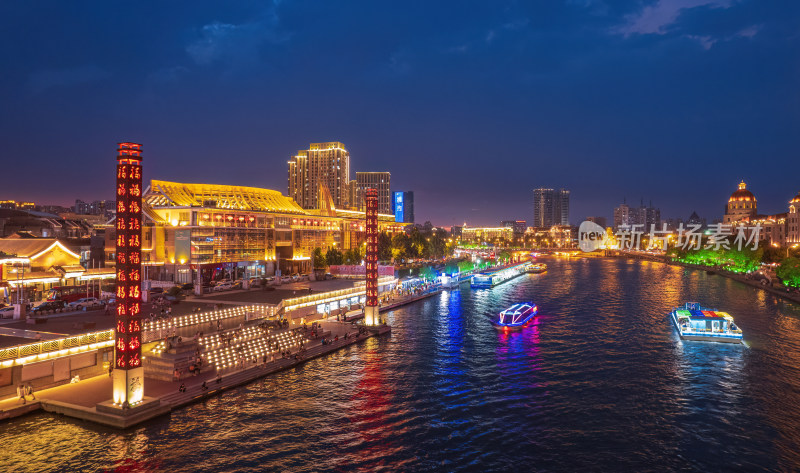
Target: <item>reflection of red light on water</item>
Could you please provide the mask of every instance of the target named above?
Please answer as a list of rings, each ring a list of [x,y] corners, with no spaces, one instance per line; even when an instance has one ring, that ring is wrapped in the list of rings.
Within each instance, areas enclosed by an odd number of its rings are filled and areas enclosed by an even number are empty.
[[[109,470],[105,470],[111,472],[118,473],[137,472],[135,473],[150,472],[154,472],[163,471],[162,466],[159,461],[149,460],[141,461],[130,458],[126,458],[115,461],[114,466]]]
[[[392,444],[392,437],[405,429],[390,428],[387,413],[391,405],[391,399],[393,392],[385,382],[382,370],[382,361],[377,353],[373,351],[365,354],[366,363],[362,372],[362,376],[353,395],[352,400],[355,408],[349,418],[359,436],[363,442],[359,457],[378,459],[385,457],[396,448]]]

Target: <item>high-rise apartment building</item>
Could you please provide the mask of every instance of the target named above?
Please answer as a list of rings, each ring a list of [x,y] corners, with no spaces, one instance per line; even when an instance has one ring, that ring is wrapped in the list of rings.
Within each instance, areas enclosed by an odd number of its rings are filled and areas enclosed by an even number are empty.
[[[631,210],[629,206],[625,203],[621,204],[621,205],[614,209],[614,228],[618,229],[622,226],[627,226],[631,225]]]
[[[85,202],[77,198],[73,210],[76,214],[83,215],[107,215],[109,212],[113,214],[116,208],[116,202],[111,200],[98,200],[91,202]]]
[[[534,212],[533,227],[548,228],[557,225],[569,225],[569,203],[570,191],[565,189],[538,188],[534,190]]]
[[[390,190],[390,172],[356,172],[356,185],[355,194],[356,202],[355,206],[360,210],[365,210],[365,190],[372,187],[378,191],[378,212],[384,214],[393,214],[392,196]]]
[[[660,209],[654,208],[651,205],[647,207],[642,204],[638,208],[629,206],[625,202],[618,207],[614,209],[614,226],[617,230],[622,226],[640,225],[639,230],[649,231],[654,224],[656,229],[661,229]]]
[[[396,222],[409,223],[415,223],[414,212],[414,195],[413,191],[396,191],[394,194],[394,213]]]
[[[323,185],[328,189],[336,207],[344,209],[351,207],[350,196],[350,155],[342,142],[326,142],[324,143],[311,143],[308,150],[301,150],[288,161],[288,195],[293,199],[304,209],[317,209],[318,205],[319,186]]]

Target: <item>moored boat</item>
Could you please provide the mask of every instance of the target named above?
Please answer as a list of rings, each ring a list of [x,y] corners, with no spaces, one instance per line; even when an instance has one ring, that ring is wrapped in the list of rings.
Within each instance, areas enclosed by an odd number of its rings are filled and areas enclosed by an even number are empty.
[[[491,322],[493,326],[499,330],[509,331],[510,330],[519,330],[530,322],[538,314],[538,308],[533,302],[524,302],[515,304],[500,312],[496,317],[492,317]]]
[[[703,308],[699,303],[687,302],[684,306],[673,309],[670,316],[681,338],[686,340],[731,343],[743,343],[743,338],[742,332],[735,323],[733,317],[725,312]]]

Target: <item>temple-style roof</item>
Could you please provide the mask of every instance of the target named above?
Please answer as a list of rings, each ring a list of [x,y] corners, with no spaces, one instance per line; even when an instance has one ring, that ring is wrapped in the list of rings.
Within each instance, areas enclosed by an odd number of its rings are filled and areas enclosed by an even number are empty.
[[[20,258],[31,258],[47,250],[52,246],[58,243],[56,239],[48,238],[4,238],[0,240],[0,250],[7,254],[14,255]]]
[[[223,209],[263,211],[305,215],[305,211],[291,198],[283,195],[279,191],[258,188],[238,186],[207,184],[191,184],[152,180],[150,186],[143,199],[150,207],[214,207]]]

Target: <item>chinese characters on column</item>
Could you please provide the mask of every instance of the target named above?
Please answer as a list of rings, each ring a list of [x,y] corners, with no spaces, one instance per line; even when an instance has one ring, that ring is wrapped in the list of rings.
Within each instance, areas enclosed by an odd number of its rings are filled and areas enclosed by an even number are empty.
[[[366,251],[365,262],[366,266],[365,270],[366,274],[366,305],[374,307],[378,305],[378,193],[376,189],[371,188],[366,190],[365,198],[366,206]]]
[[[141,287],[140,283],[141,263],[142,174],[141,167],[141,145],[133,143],[120,143],[118,149],[116,190],[117,204],[116,227],[116,274],[117,288],[116,295],[117,301],[115,359],[115,368],[122,370],[134,369],[141,366]]]

